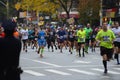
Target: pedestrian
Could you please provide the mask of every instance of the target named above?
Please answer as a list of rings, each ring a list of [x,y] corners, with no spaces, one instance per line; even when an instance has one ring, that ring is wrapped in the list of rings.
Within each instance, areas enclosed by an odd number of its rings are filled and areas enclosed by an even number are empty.
[[[2,27],[4,28],[5,37],[4,38],[0,38],[0,80],[20,80],[20,74],[22,71],[20,67],[19,69],[19,60],[21,49],[21,41],[19,39],[15,38],[13,34],[16,26],[16,23],[11,21],[12,20],[8,20],[2,23]]]
[[[104,73],[107,73],[107,61],[111,60],[109,59],[112,58],[112,53],[111,55],[113,48],[113,41],[115,38],[115,36],[112,30],[108,29],[107,28],[107,24],[108,23],[104,22],[102,27],[102,31],[101,29],[97,34],[96,39],[98,43],[99,41],[100,47],[100,52],[103,59],[104,71]]]

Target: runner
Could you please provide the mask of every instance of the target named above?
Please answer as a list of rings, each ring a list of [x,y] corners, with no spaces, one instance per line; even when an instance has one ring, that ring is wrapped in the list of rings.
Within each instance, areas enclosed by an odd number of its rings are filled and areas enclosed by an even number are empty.
[[[93,28],[93,30],[91,36],[91,51],[94,52],[95,52],[96,42],[95,38],[98,30],[97,28]]]
[[[60,47],[60,51],[62,54],[62,49],[64,45],[64,38],[65,32],[62,27],[61,27],[59,31],[57,33],[58,43],[59,49]]]
[[[78,38],[77,33],[80,26],[78,24],[78,26],[74,28],[75,36],[74,44],[76,51],[76,56],[78,56],[79,55],[78,50]]]
[[[49,33],[49,37],[50,43],[49,43],[52,49],[52,52],[54,52],[54,50],[53,46],[55,46],[56,51],[57,50],[56,43],[55,45],[56,36],[56,32],[53,26],[51,26],[50,29]]]
[[[89,23],[88,23],[86,28],[85,29],[86,34],[86,38],[85,42],[86,40],[85,45],[85,52],[88,53],[88,49],[90,42],[90,37],[92,33],[92,28],[91,28]]]
[[[101,55],[103,59],[104,71],[104,73],[107,73],[107,61],[109,61],[112,57],[111,52],[112,54],[113,46],[113,41],[115,38],[115,36],[112,30],[107,29],[107,23],[104,22],[102,28],[102,30],[98,32],[97,36],[96,37],[97,42],[101,43],[100,44],[100,49]]]
[[[45,40],[46,35],[45,31],[41,28],[41,29],[38,33],[38,43],[39,47],[38,50],[38,54],[40,54],[41,59],[43,56],[44,48],[46,45],[46,38]]]
[[[36,53],[37,52],[38,46],[38,31],[39,33],[38,28],[36,25],[35,28],[33,30],[33,34],[34,38],[33,43],[33,50],[35,46],[36,49]]]
[[[31,28],[29,28],[28,33],[28,45],[31,46],[32,49],[34,49],[34,30]]]
[[[113,29],[112,29],[116,37],[116,39],[114,41],[114,48],[115,58],[117,61],[118,66],[120,64],[119,59],[120,47],[120,27],[118,22],[115,22],[115,25]]]
[[[68,33],[68,39],[69,47],[69,51],[72,55],[73,52],[74,42],[75,37],[75,33],[71,27]]]
[[[64,28],[65,33],[64,38],[64,44],[66,50],[68,46],[68,29],[66,28]]]
[[[78,32],[77,31],[78,41],[78,45],[79,57],[81,57],[81,47],[83,49],[82,54],[83,57],[85,57],[84,51],[85,49],[85,41],[86,33],[83,26],[80,26],[80,28]]]
[[[21,28],[20,34],[21,32],[21,37],[23,38],[21,38],[23,42],[23,51],[27,52],[27,47],[28,35],[28,30],[25,26],[22,30]]]

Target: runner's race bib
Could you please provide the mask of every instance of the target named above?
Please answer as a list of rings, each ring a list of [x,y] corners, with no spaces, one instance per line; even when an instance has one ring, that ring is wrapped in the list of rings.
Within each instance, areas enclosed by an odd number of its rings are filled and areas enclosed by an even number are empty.
[[[116,38],[120,38],[120,36],[117,34],[115,34]]]
[[[110,41],[110,37],[108,36],[103,36],[103,41],[108,42],[106,41]]]
[[[65,37],[61,36],[60,35],[60,39],[63,39]]]
[[[67,38],[67,35],[64,35],[64,38]]]
[[[34,39],[37,40],[37,38]]]
[[[50,35],[53,35],[53,32],[50,32]]]
[[[80,41],[83,42],[84,42],[84,38],[80,38]]]
[[[97,36],[93,35],[92,38],[95,38]]]
[[[44,39],[43,35],[42,37],[41,35],[41,39]]]
[[[73,35],[70,35],[70,38],[73,38]]]

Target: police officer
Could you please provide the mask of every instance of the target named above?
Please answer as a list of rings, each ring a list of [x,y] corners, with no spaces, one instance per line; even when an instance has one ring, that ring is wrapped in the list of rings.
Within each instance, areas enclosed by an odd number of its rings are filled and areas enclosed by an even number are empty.
[[[22,71],[19,67],[19,60],[21,48],[21,41],[13,36],[14,31],[16,26],[16,23],[11,20],[7,20],[2,23],[2,27],[4,28],[5,37],[4,38],[0,38],[0,80],[20,80],[20,74]]]

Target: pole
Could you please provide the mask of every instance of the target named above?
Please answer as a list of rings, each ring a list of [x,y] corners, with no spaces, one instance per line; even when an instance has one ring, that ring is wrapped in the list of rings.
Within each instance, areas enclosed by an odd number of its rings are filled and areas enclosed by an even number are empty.
[[[100,26],[102,26],[103,12],[102,5],[103,0],[100,0]]]
[[[6,6],[7,10],[7,19],[9,19],[9,0],[7,0]]]

